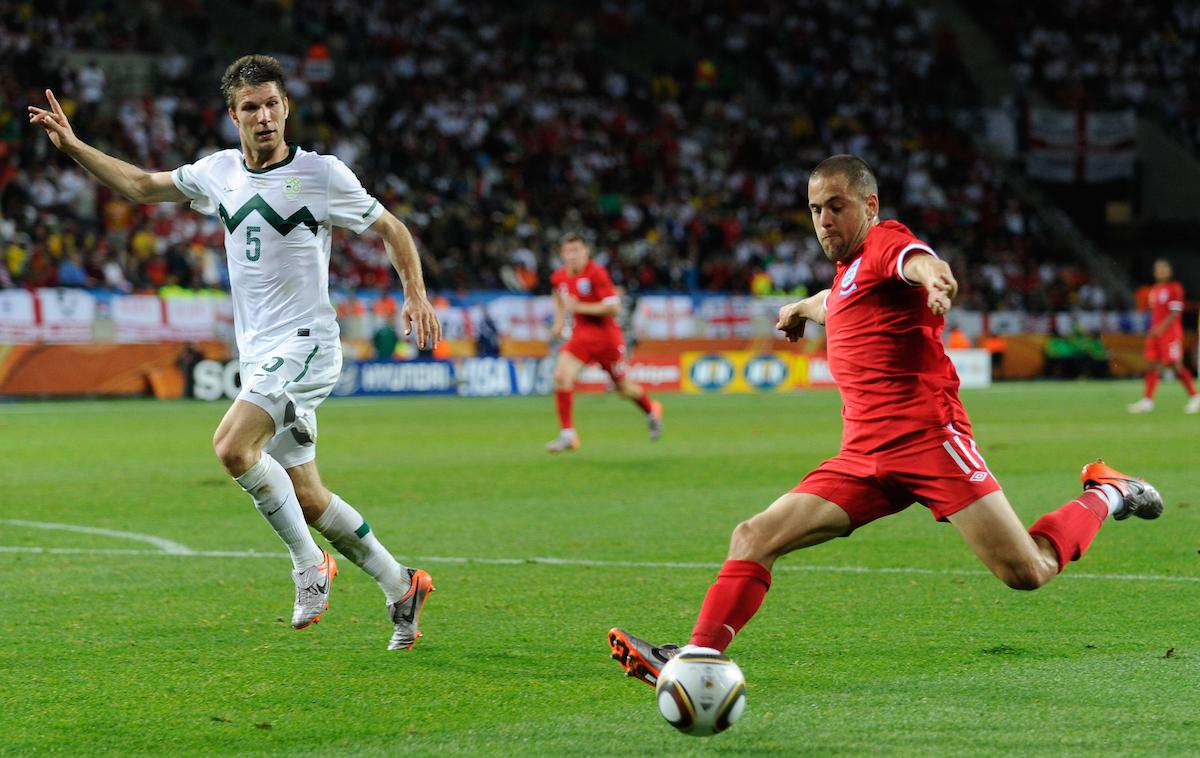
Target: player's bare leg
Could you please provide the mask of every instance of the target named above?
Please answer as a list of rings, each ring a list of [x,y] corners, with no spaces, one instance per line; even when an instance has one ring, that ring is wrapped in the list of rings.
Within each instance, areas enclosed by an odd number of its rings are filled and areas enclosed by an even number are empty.
[[[778,558],[792,551],[818,544],[849,533],[853,525],[845,511],[833,503],[810,493],[788,493],[778,499],[764,511],[737,526],[733,533],[728,554],[715,582],[708,590],[688,644],[723,651],[759,608],[771,583],[771,569]],[[613,628],[608,635],[613,658],[620,663],[628,675],[654,685],[661,667],[681,648],[672,645],[656,646],[620,628]]]
[[[1119,521],[1133,516],[1145,519],[1158,518],[1163,506],[1161,497],[1155,488],[1142,480],[1126,476],[1097,460],[1083,468],[1081,475],[1084,491],[1080,497],[1043,516],[1026,531],[1002,491],[992,492],[948,518],[992,573],[1013,589],[1032,590],[1041,587],[1061,572],[1069,562],[1082,558],[1107,515]]]
[[[261,451],[275,434],[275,423],[267,412],[255,404],[237,399],[225,414],[214,435],[213,445],[215,453],[228,472],[251,497],[256,507],[276,532],[287,547],[293,563],[293,579],[296,586],[296,596],[292,624],[298,630],[316,621],[327,608],[332,578],[337,573],[336,564],[314,541],[306,523],[292,482],[283,468],[276,460]]]
[[[1019,519],[1001,490],[989,494],[948,518],[964,539],[993,574],[1010,587],[1016,589],[1031,590],[1042,586],[1059,573],[1058,554],[1053,545],[1045,536],[1032,536]],[[1095,520],[1097,530],[1101,518],[1077,506],[1082,517],[1089,516]]]
[[[426,571],[403,567],[381,544],[371,527],[355,508],[323,485],[315,460],[287,469],[306,520],[324,536],[343,555],[361,568],[378,583],[386,597],[388,616],[395,628],[388,649],[410,649],[420,635],[417,625],[421,607],[432,588],[432,580]]]
[[[585,364],[577,357],[564,349],[559,352],[555,367],[554,378],[556,402],[560,425],[559,435],[545,445],[547,452],[556,453],[576,450],[581,445],[573,424],[573,394],[576,380]]]
[[[635,403],[646,415],[648,430],[651,441],[656,441],[661,437],[663,429],[663,410],[660,402],[650,398],[644,387],[622,376],[618,379],[614,377],[614,382],[617,392]]]

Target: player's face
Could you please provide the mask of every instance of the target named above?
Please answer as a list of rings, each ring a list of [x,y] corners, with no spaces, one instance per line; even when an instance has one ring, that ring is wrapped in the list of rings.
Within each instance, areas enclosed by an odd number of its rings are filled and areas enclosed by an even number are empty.
[[[878,212],[878,197],[873,193],[864,198],[851,188],[849,178],[839,174],[814,176],[809,183],[809,205],[815,233],[822,248],[829,259],[836,262],[845,260],[860,247]]]
[[[581,272],[586,265],[589,256],[589,252],[587,246],[581,242],[575,241],[571,241],[561,246],[560,253],[564,263],[570,272],[574,274]]]
[[[242,86],[235,92],[235,106],[228,112],[238,127],[243,147],[260,154],[273,152],[283,144],[285,122],[289,112],[288,100],[280,91],[276,82]]]
[[[1170,263],[1164,260],[1155,261],[1154,268],[1154,277],[1156,282],[1163,283],[1170,281],[1173,275],[1173,271]]]

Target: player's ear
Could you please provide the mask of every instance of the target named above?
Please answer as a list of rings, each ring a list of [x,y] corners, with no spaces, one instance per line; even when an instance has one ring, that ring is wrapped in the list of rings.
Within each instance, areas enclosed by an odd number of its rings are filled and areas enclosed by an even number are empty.
[[[282,99],[283,105],[283,118],[286,119],[290,112],[290,100],[285,94]]]
[[[872,193],[866,196],[865,201],[867,208],[867,215],[868,221],[872,221],[877,218],[879,210],[879,199],[877,193]]]

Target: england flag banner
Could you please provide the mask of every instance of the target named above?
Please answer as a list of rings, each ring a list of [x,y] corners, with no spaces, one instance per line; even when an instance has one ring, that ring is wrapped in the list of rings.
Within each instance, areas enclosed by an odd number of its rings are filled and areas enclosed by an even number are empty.
[[[67,343],[90,342],[93,336],[93,324],[96,313],[96,300],[91,294],[83,290],[60,288],[40,288],[36,292],[41,319],[41,339],[46,342],[57,343]]]
[[[120,343],[139,343],[168,340],[168,331],[164,322],[162,299],[154,295],[126,295],[114,297],[111,303],[111,313],[114,324],[114,340]]]
[[[639,338],[656,340],[690,338],[696,335],[693,297],[686,295],[647,295],[639,298],[633,315],[633,328]]]
[[[0,291],[0,344],[25,344],[35,342],[38,337],[37,314],[33,295],[25,289],[10,289]]]

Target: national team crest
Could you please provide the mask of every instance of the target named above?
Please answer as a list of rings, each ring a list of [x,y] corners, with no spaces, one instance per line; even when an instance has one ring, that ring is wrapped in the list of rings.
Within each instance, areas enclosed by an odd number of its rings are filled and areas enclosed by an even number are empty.
[[[301,191],[301,180],[297,177],[285,177],[283,184],[283,193],[286,198],[290,200],[295,200],[299,195]]]
[[[585,296],[591,294],[592,288],[590,280],[586,278],[577,279],[577,289],[580,294]]]
[[[857,289],[857,284],[854,280],[864,257],[860,256],[845,272],[842,278],[840,286],[840,295],[845,296],[850,294]]]

